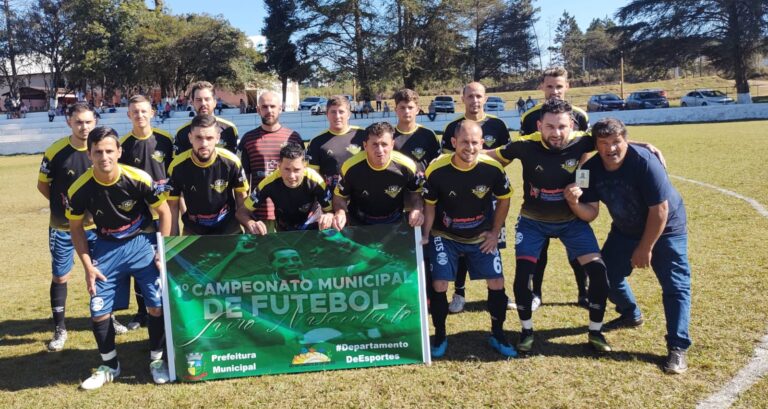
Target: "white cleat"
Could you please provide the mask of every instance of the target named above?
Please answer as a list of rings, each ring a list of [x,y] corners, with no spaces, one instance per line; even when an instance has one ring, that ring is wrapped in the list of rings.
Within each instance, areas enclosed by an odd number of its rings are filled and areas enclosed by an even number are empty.
[[[68,337],[66,329],[63,329],[59,327],[56,327],[53,337],[47,345],[47,349],[52,352],[61,351],[64,347],[66,341]]]
[[[454,294],[452,299],[448,307],[449,312],[454,313],[459,313],[463,311],[466,302],[465,297],[457,294]]]
[[[169,371],[167,365],[164,360],[160,359],[151,361],[150,366],[150,370],[153,380],[155,384],[164,384],[170,381]]]
[[[534,294],[534,296],[532,300],[532,306],[531,308],[532,312],[537,310],[541,305],[542,304],[541,299],[539,296]]]
[[[118,367],[115,369],[110,368],[109,366],[103,365],[94,371],[92,375],[81,384],[81,388],[85,390],[94,390],[100,388],[106,383],[114,382],[112,381],[120,375],[120,366],[118,362]]]

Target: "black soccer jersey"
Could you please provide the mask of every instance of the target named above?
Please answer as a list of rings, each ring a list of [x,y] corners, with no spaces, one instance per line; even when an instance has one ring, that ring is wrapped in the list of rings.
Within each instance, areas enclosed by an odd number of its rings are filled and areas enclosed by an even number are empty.
[[[232,153],[236,152],[238,141],[238,130],[234,124],[220,117],[216,117],[217,122],[220,130],[220,140],[216,147],[228,149]],[[180,127],[176,132],[174,143],[174,154],[178,155],[192,148],[191,143],[189,139],[189,135],[191,131],[191,121],[190,121]]]
[[[173,140],[169,133],[159,129],[153,128],[151,135],[142,138],[135,135],[131,132],[123,136],[120,140],[122,151],[122,155],[118,162],[141,169],[148,173],[154,181],[160,184],[165,184],[167,177],[167,170],[173,158],[174,149],[173,144]]]
[[[494,149],[498,147],[503,146],[510,141],[509,131],[504,121],[497,117],[486,113],[483,118],[476,122],[480,125],[483,132],[483,149]],[[447,125],[442,136],[441,146],[444,153],[450,153],[456,150],[451,143],[451,138],[454,137],[458,125],[461,121],[468,120],[463,115]]]
[[[415,192],[421,192],[420,182],[416,175],[416,164],[406,156],[396,151],[392,151],[389,163],[380,169],[374,168],[367,160],[366,152],[361,152],[346,161],[342,167],[342,177],[335,189],[334,194],[349,199],[349,215],[356,224],[370,224],[393,223],[401,220],[404,207],[404,190]]]
[[[96,225],[96,232],[99,238],[113,240],[119,240],[131,238],[143,232],[156,232],[149,206],[155,208],[161,205],[165,200],[160,189],[156,188],[150,176],[142,170],[125,165],[119,164],[119,177],[113,182],[105,184],[95,179],[93,169],[89,169],[74,182],[68,191],[68,207],[66,211],[66,217],[71,220],[78,220],[83,218],[86,210],[92,215]]]
[[[247,193],[249,189],[248,183],[240,162],[236,155],[225,149],[216,148],[216,155],[203,165],[196,160],[191,150],[178,155],[170,165],[168,187],[170,191],[169,200],[177,200],[183,194],[187,208],[186,212],[182,216],[185,228],[197,234],[212,234],[219,228],[228,224],[235,217],[236,205],[234,192]]]
[[[302,229],[310,214],[317,210],[318,205],[326,212],[331,212],[330,198],[325,184],[321,176],[311,168],[306,168],[303,179],[300,185],[294,188],[287,187],[282,179],[280,169],[276,170],[260,182],[245,202],[245,207],[254,212],[259,204],[264,202],[267,198],[271,199],[275,206],[275,213],[276,227],[278,231],[290,231]]]
[[[520,136],[530,135],[538,131],[537,121],[539,121],[541,117],[541,108],[544,103],[540,103],[527,111],[522,115],[521,120]],[[572,106],[572,116],[575,122],[575,131],[587,131],[589,127],[589,119],[587,113],[578,107]]]
[[[316,170],[324,179],[329,189],[333,190],[340,176],[342,164],[348,159],[362,150],[365,134],[365,130],[359,127],[351,126],[346,132],[338,134],[328,130],[320,134],[311,140],[307,149],[307,157],[310,167]]]
[[[417,173],[423,174],[430,162],[436,158],[441,154],[440,142],[436,136],[434,131],[418,124],[416,129],[409,133],[404,132],[396,127],[394,137],[394,149],[399,152],[407,156],[416,163]]]
[[[542,141],[539,132],[533,134],[527,139],[512,142],[505,147],[497,149],[497,154],[508,161],[518,159],[522,162],[523,174],[523,201],[521,214],[530,219],[547,222],[562,222],[572,220],[576,217],[572,212],[564,197],[564,190],[567,185],[575,181],[575,171],[583,154],[594,150],[594,139],[584,132],[573,132],[567,145],[560,151],[548,149]]]
[[[65,137],[56,141],[45,151],[39,171],[38,181],[50,184],[50,198],[49,202],[50,212],[50,219],[49,224],[51,228],[65,231],[69,229],[69,222],[65,215],[68,188],[92,165],[88,157],[86,148],[77,149],[70,142],[70,137]],[[91,224],[89,219],[88,224]]]
[[[493,228],[493,199],[508,199],[512,193],[506,174],[500,163],[485,155],[479,155],[477,164],[470,169],[458,169],[451,161],[453,154],[444,154],[431,163],[427,169],[424,187],[424,197],[426,204],[435,205],[435,217],[431,234],[466,243],[478,243],[483,241],[481,234]]]

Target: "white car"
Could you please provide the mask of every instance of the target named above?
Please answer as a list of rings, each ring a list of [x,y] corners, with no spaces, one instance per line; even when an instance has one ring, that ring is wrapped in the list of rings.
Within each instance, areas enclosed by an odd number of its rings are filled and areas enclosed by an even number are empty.
[[[686,107],[714,105],[725,105],[734,103],[735,101],[722,92],[717,90],[705,89],[701,89],[690,92],[681,98],[681,106]]]
[[[489,96],[484,106],[484,111],[488,112],[495,111],[504,111],[505,107],[504,108],[505,102],[501,97],[493,96]]]

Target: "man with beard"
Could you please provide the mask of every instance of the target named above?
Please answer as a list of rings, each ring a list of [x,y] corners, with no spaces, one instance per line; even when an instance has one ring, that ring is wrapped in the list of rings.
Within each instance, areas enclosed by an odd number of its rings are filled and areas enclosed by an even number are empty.
[[[196,115],[206,114],[213,115],[217,104],[214,87],[210,82],[204,81],[198,81],[192,85],[190,92],[190,98]],[[220,135],[219,147],[225,148],[231,152],[235,152],[238,144],[238,132],[236,126],[232,123],[219,117],[215,117]],[[191,148],[191,143],[189,135],[191,131],[191,122],[188,122],[177,129],[174,144],[175,155],[178,155]]]
[[[290,143],[303,146],[303,141],[298,133],[280,124],[279,119],[282,108],[279,95],[272,91],[267,91],[259,96],[257,110],[261,118],[261,126],[246,133],[241,140],[238,146],[241,162],[250,186],[257,187],[264,179],[277,170],[281,160],[280,155],[280,149]],[[260,201],[253,211],[252,218],[262,222],[266,226],[268,231],[275,231],[275,208],[272,200],[268,197],[265,201]]]
[[[169,170],[169,183],[170,194],[168,198],[171,212],[173,234],[178,234],[179,199],[183,196],[188,207],[181,217],[184,223],[183,233],[200,235],[223,234],[238,234],[243,233],[235,216],[237,208],[241,207],[248,193],[248,183],[237,156],[225,149],[216,147],[219,141],[220,136],[216,118],[212,115],[201,114],[195,117],[191,123],[190,139],[193,148],[177,156],[171,164]]]

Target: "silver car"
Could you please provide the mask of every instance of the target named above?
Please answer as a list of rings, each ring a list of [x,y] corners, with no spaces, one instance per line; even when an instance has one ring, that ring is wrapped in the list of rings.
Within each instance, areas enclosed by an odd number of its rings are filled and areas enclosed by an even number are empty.
[[[714,105],[725,105],[734,103],[735,101],[722,92],[717,90],[705,89],[701,89],[699,90],[695,90],[690,92],[681,98],[681,106],[686,107]]]
[[[442,96],[436,96],[434,100],[434,104],[435,112],[440,112],[455,113],[455,102],[452,96],[440,95]]]
[[[489,96],[484,106],[484,111],[488,112],[495,111],[504,111],[505,107],[505,102],[501,97],[493,96]]]

